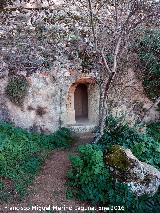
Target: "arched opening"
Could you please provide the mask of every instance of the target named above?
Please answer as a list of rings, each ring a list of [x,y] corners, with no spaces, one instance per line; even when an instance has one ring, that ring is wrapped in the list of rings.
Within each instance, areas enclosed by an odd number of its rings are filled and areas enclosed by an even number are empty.
[[[98,123],[99,115],[99,88],[94,79],[90,77],[83,77],[74,82],[69,88],[69,90],[67,94],[66,109],[66,113],[63,118],[64,120],[64,124],[67,126],[77,126],[79,125],[84,126],[93,125]]]
[[[83,84],[78,84],[75,90],[74,95],[74,104],[75,114],[75,118],[76,122],[80,121],[84,121],[88,119],[88,90],[87,85]]]

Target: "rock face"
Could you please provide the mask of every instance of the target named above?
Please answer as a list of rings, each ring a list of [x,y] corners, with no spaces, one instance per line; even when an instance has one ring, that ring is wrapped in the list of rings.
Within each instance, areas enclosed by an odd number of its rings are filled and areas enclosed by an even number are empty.
[[[2,48],[0,59],[1,61],[0,66],[0,120],[9,121],[20,127],[32,130],[46,132],[53,132],[62,127],[70,127],[79,132],[87,131],[93,127],[98,126],[99,120],[99,107],[101,78],[103,67],[102,59],[100,54],[95,54],[92,42],[90,39],[90,26],[88,26],[88,7],[84,7],[81,11],[79,6],[76,7],[68,1],[56,0],[53,5],[47,6],[47,1],[34,0],[22,1],[15,0],[13,5],[8,7],[18,8],[4,13],[0,13],[0,24],[2,25],[0,33],[3,38]],[[146,110],[150,109],[153,103],[145,96],[142,83],[136,77],[137,71],[127,65],[119,74],[116,78],[116,84],[113,84],[108,93],[108,107],[113,116],[120,117],[125,115],[127,123],[132,124],[141,119]],[[28,94],[23,101],[23,107],[19,107],[9,100],[6,96],[6,88],[12,75],[21,75],[25,76],[29,84],[29,90]],[[153,120],[158,120],[160,116],[159,112],[153,109],[147,117],[147,121]],[[43,6],[47,8],[41,10]],[[3,104],[1,99],[5,99]],[[37,7],[36,10],[30,10]],[[86,90],[82,90],[85,86]]]
[[[4,103],[1,104],[0,117],[0,121],[3,121],[10,122],[10,114],[7,108]]]
[[[157,169],[150,165],[140,161],[135,157],[129,149],[125,149],[122,147],[118,145],[114,145],[108,150],[107,151],[105,155],[105,161],[106,165],[110,166],[112,174],[118,181],[125,183],[127,183],[131,191],[138,196],[147,195],[154,195],[157,191],[160,185],[160,173]]]
[[[98,86],[94,81],[94,77],[92,73],[88,74],[81,73],[74,76],[65,76],[63,72],[61,72],[61,76],[58,78],[56,74],[56,79],[53,79],[54,73],[54,69],[49,72],[39,72],[35,73],[28,77],[28,76],[25,77],[29,85],[29,89],[27,94],[24,99],[21,107],[12,102],[6,95],[6,88],[10,77],[6,77],[6,79],[0,79],[0,120],[13,122],[17,126],[28,129],[41,132],[53,132],[57,130],[61,127],[71,127],[76,124],[76,132],[79,125],[83,127],[79,131],[90,129],[96,126],[98,122],[99,108],[99,90]],[[87,111],[87,115],[84,119],[80,119],[76,118],[75,103],[75,91],[78,85],[87,85],[87,89],[88,97],[87,103],[88,107]],[[84,105],[82,101],[79,103],[80,107]],[[23,73],[16,76],[21,76],[26,73]]]

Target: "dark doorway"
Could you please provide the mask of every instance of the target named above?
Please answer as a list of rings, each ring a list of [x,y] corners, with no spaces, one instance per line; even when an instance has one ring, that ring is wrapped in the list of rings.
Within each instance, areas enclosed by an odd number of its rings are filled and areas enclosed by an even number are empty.
[[[88,90],[86,85],[84,84],[79,84],[76,89],[74,95],[74,104],[75,114],[75,118],[76,120],[83,119],[83,118],[86,119],[88,118]]]

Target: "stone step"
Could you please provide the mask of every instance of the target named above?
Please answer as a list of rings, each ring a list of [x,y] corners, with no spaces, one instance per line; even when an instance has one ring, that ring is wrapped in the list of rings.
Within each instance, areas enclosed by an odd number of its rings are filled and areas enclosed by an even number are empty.
[[[97,130],[96,129],[97,126],[93,124],[89,124],[91,125],[75,125],[67,127],[72,131],[70,132],[77,133],[93,133]]]

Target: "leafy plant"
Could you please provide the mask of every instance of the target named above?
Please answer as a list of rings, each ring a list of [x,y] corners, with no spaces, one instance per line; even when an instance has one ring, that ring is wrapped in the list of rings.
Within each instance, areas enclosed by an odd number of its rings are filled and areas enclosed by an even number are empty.
[[[11,77],[10,78],[8,84],[6,88],[6,94],[10,101],[19,106],[23,106],[22,105],[24,101],[24,97],[25,98],[28,92],[29,86],[29,84],[25,77],[26,76],[20,75],[15,75]]]
[[[71,190],[67,191],[68,198],[69,197],[75,196],[77,197],[81,200],[89,200],[93,202],[94,203],[100,202],[104,203],[106,201],[107,197],[107,180],[109,176],[109,174],[108,169],[107,171],[103,162],[103,152],[95,145],[87,144],[89,145],[84,145],[79,147],[78,152],[79,150],[79,156],[70,156],[70,159],[72,164],[72,168],[67,174],[67,175],[69,179],[68,184],[69,186],[74,188],[74,190]]]
[[[72,165],[71,169],[67,173],[68,180],[67,181],[68,188],[67,193],[67,197],[71,199],[75,197],[83,201],[88,201],[94,204],[100,205],[115,206],[124,206],[125,212],[148,212],[146,213],[156,212],[158,213],[160,210],[160,194],[159,192],[152,197],[146,196],[137,197],[129,190],[127,185],[120,183],[113,179],[109,172],[109,168],[104,164],[103,155],[103,151],[114,145],[118,144],[131,149],[135,156],[136,156],[141,160],[160,168],[160,155],[159,150],[160,146],[158,142],[152,138],[150,134],[146,133],[146,134],[138,132],[138,130],[134,128],[130,128],[111,116],[106,123],[106,129],[104,134],[98,144],[89,144],[78,147],[78,156],[70,156],[70,160]]]
[[[147,95],[150,98],[153,100],[159,97],[160,85],[160,59],[159,55],[160,49],[160,30],[149,30],[147,31],[146,31],[142,39],[139,41],[137,45],[138,49],[138,54],[140,62],[140,67],[142,71],[143,69],[143,85]]]
[[[145,127],[142,126],[138,128],[136,127],[130,127],[126,124],[122,124],[121,121],[115,118],[109,116],[106,126],[105,132],[100,141],[99,140],[99,145],[103,146],[103,150],[108,148],[113,145],[116,144],[123,146],[132,150],[133,154],[140,160],[150,164],[158,168],[160,167],[160,152],[159,154],[160,145],[157,140],[154,139],[154,134],[149,134],[150,130],[149,129],[145,130]],[[141,130],[143,132],[140,132],[140,128]]]
[[[27,186],[33,182],[34,178],[48,154],[50,150],[57,148],[65,148],[69,147],[72,141],[70,133],[68,129],[63,128],[53,134],[48,135],[37,133],[32,133],[20,128],[15,128],[13,125],[5,123],[0,123],[0,177],[1,177],[0,181],[1,193],[0,198],[1,202],[10,202],[14,198],[21,199],[26,193]],[[8,183],[9,182],[12,184],[8,185]]]
[[[148,129],[148,133],[151,135],[160,143],[160,122],[158,123],[151,123],[147,125]]]

